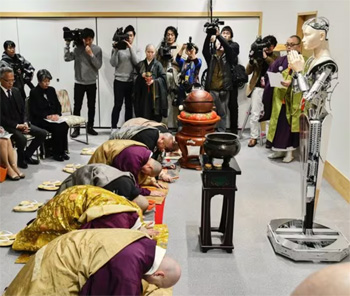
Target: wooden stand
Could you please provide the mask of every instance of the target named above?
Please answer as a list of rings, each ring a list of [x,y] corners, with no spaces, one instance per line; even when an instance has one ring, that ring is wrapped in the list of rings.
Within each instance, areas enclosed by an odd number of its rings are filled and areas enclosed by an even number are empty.
[[[221,249],[226,250],[227,253],[231,253],[234,248],[233,243],[234,203],[235,205],[235,191],[237,191],[236,182],[236,176],[241,174],[240,168],[234,158],[230,160],[230,167],[216,170],[217,169],[208,169],[203,166],[208,162],[207,156],[201,156],[201,162],[203,167],[202,180],[202,198],[201,219],[201,223],[199,239],[200,250],[205,253],[211,249]],[[211,198],[216,195],[223,195],[223,203],[220,223],[219,227],[211,227]],[[212,244],[212,232],[217,232],[222,233],[221,244]]]

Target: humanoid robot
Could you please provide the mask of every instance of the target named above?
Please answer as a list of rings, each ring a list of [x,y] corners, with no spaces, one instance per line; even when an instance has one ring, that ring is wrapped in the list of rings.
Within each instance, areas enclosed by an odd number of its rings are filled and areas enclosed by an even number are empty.
[[[303,92],[303,97],[301,102],[300,131],[301,175],[302,182],[303,220],[293,219],[276,219],[271,221],[268,226],[268,236],[276,252],[297,261],[340,261],[349,254],[349,243],[341,233],[314,222],[314,211],[320,190],[324,166],[326,159],[327,149],[332,117],[326,105],[331,82],[338,69],[337,65],[330,55],[327,36],[329,28],[329,21],[323,17],[309,19],[304,23],[303,28],[304,37],[302,41],[305,49],[313,50],[313,54],[305,63],[304,58],[295,51],[291,51],[289,55],[289,67],[294,71],[293,82],[293,92]]]

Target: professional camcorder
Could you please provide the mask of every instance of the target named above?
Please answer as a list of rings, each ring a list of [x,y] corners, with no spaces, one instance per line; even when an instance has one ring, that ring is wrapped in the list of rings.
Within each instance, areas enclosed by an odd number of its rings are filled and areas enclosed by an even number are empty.
[[[82,35],[83,29],[77,29],[71,30],[67,27],[63,27],[63,37],[65,41],[69,41],[69,42],[73,41],[74,42],[74,46],[81,45],[83,44],[83,40]]]
[[[164,37],[163,41],[161,43],[160,47],[158,51],[159,55],[164,59],[169,60],[172,58],[171,50],[174,49],[176,49],[176,46],[169,46],[166,41],[166,37]]]
[[[128,40],[129,37],[128,34],[124,34],[123,31],[123,27],[120,28],[117,28],[117,29],[113,37],[113,41],[117,43],[114,43],[112,47],[120,50],[124,50],[128,47],[127,46],[126,42],[123,41]]]
[[[267,48],[271,46],[271,43],[268,39],[265,43],[263,40],[260,35],[257,38],[251,46],[251,49],[249,55],[250,58],[258,60],[262,60],[263,58],[263,54],[264,48]]]
[[[189,37],[189,42],[188,42],[186,47],[187,49],[187,50],[191,51],[195,46],[194,42],[193,44],[192,41],[192,37]]]
[[[211,35],[216,35],[217,29],[219,29],[219,25],[224,25],[224,21],[219,21],[219,19],[214,19],[211,23],[207,22],[204,26],[206,29],[206,34]]]
[[[24,83],[28,83],[32,80],[34,72],[34,70],[30,70],[23,67],[25,66],[20,62],[16,63],[14,63],[13,66],[14,75],[16,80],[20,80],[23,79]]]

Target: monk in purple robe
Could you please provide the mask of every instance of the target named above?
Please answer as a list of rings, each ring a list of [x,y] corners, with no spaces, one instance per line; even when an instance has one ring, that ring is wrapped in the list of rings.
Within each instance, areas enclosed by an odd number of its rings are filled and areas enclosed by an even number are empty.
[[[9,286],[5,292],[4,296],[13,295],[91,295],[142,295],[142,279],[161,288],[168,288],[176,284],[181,275],[181,268],[176,261],[165,255],[166,250],[157,246],[155,241],[151,240],[143,233],[139,231],[122,229],[91,229],[73,231],[59,237],[43,247],[33,256],[29,260]]]

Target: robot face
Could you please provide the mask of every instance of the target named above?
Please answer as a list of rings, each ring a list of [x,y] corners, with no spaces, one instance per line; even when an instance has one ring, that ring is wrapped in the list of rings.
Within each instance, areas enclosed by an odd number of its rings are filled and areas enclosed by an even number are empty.
[[[312,50],[319,47],[321,44],[325,39],[325,32],[321,30],[316,30],[309,26],[306,26],[304,30],[303,29],[304,36],[302,40],[304,48],[308,50]]]

